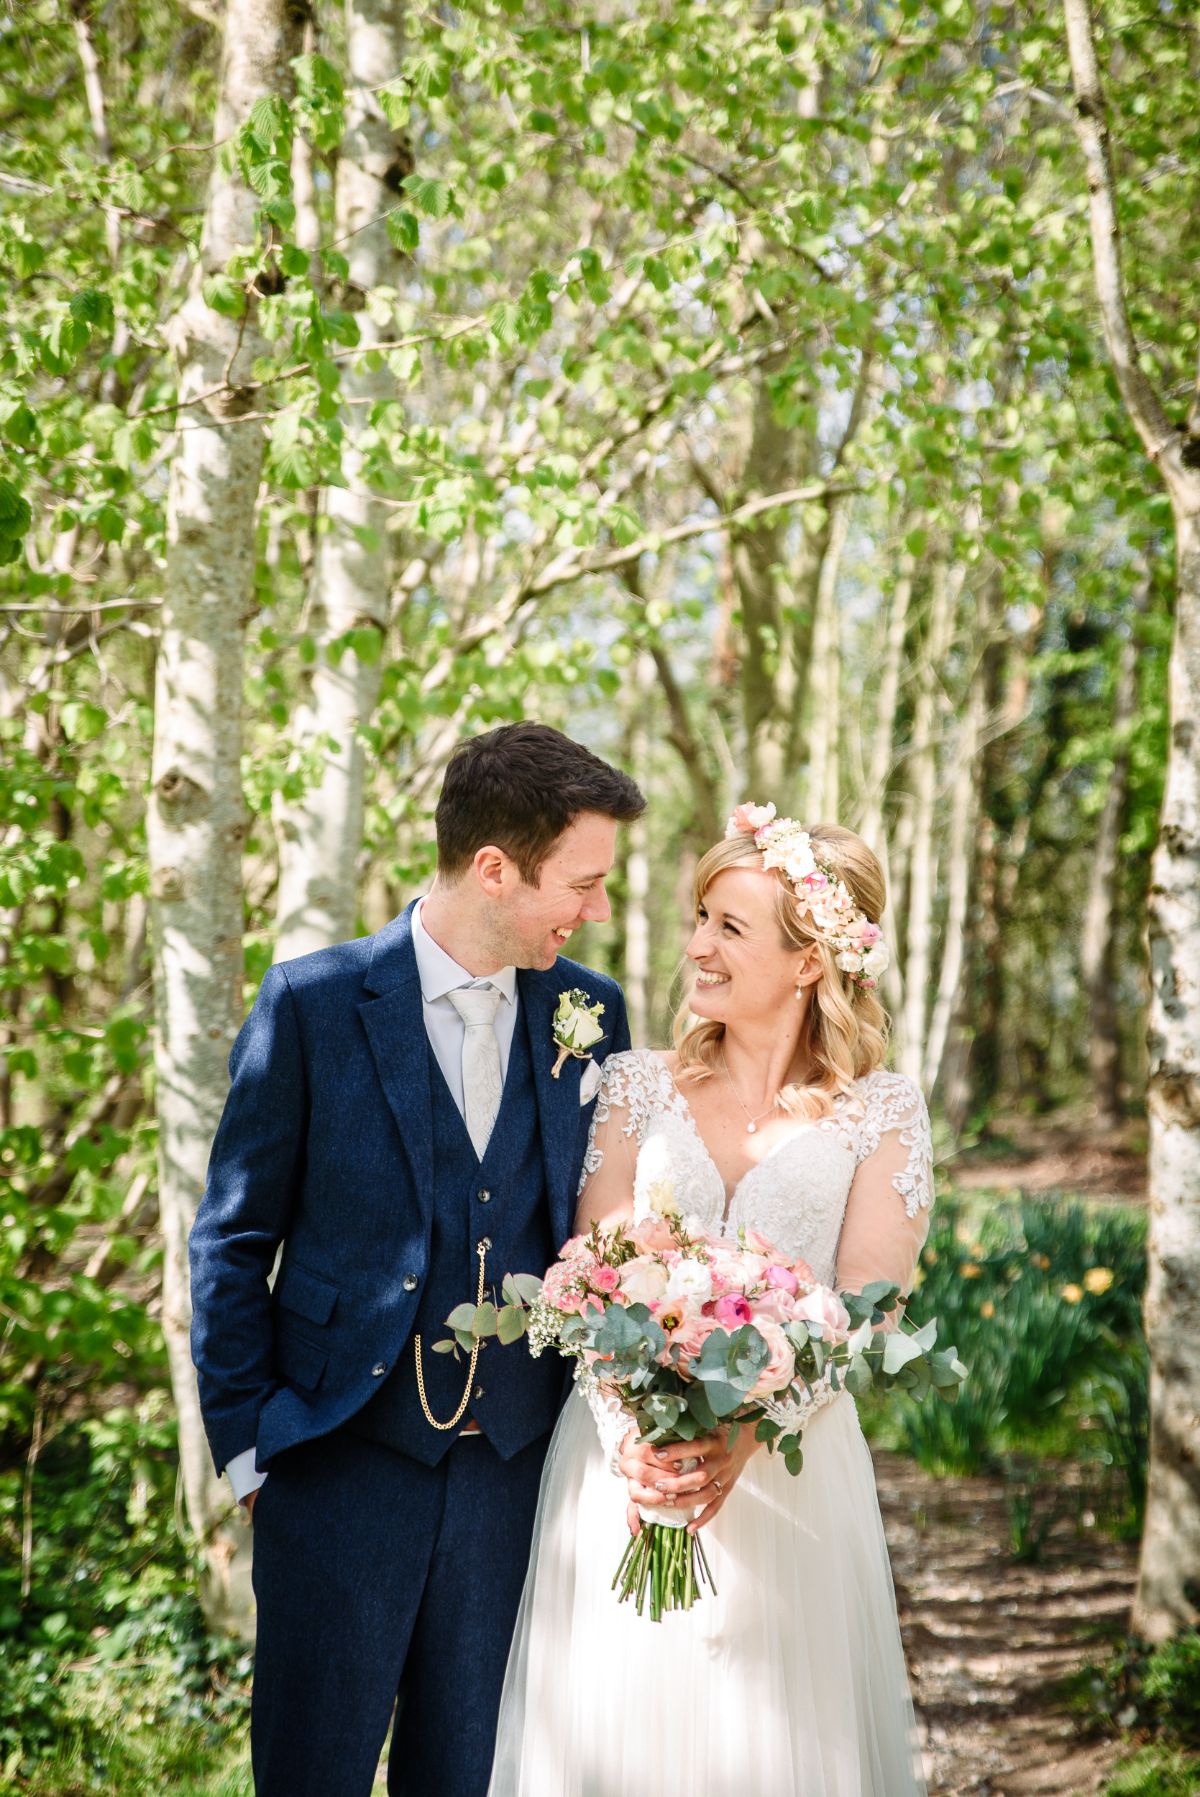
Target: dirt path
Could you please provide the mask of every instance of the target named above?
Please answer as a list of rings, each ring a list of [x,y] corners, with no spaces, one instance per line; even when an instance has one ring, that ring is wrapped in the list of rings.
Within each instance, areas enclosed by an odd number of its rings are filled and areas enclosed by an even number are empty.
[[[1108,1643],[1125,1627],[1134,1579],[1134,1548],[1101,1536],[1088,1522],[1087,1495],[1073,1486],[1067,1470],[1057,1500],[1058,1515],[1036,1565],[1017,1565],[1010,1552],[1008,1511],[1000,1482],[983,1479],[936,1481],[905,1459],[880,1453],[875,1456],[881,1503],[893,1558],[901,1620],[925,1746],[930,1797],[1090,1797],[1100,1791],[1121,1749],[1113,1741],[1086,1738],[1048,1692],[1055,1682],[1088,1660],[1103,1659]]]

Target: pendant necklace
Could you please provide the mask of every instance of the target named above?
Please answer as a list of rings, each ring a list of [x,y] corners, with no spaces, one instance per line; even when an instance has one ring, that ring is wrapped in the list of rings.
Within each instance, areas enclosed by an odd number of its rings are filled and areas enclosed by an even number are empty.
[[[720,1058],[724,1074],[735,1099],[747,1120],[746,1133],[751,1134],[757,1133],[759,1122],[774,1111],[778,1103],[778,1094],[767,1108],[752,1116],[740,1097],[730,1075],[724,1055],[722,1050]]]

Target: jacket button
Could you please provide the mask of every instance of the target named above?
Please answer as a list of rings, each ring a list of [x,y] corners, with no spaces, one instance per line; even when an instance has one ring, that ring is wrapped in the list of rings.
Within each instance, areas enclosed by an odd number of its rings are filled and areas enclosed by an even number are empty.
[[[404,1291],[413,1292],[417,1287],[419,1283],[419,1279],[416,1274],[411,1272],[404,1277],[402,1282]]]
[[[483,1398],[484,1394],[484,1390],[481,1385],[477,1385],[474,1389],[472,1396],[477,1401]]]
[[[484,1203],[490,1202],[492,1194],[488,1188],[481,1188],[477,1193],[477,1198],[479,1202]]]
[[[373,1377],[377,1378],[383,1376],[387,1370],[387,1363],[380,1361],[375,1364],[371,1370]]]

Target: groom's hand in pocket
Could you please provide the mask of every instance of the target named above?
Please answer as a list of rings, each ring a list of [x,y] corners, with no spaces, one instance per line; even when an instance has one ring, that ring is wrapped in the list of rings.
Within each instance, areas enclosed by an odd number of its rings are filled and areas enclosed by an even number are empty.
[[[249,1519],[253,1522],[254,1507],[256,1503],[261,1487],[258,1487],[247,1494],[242,1501]]]

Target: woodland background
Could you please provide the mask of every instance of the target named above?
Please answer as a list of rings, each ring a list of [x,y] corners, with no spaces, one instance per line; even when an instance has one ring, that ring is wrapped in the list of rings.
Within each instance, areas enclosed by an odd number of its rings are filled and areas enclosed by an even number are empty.
[[[1194,1435],[1200,1373],[1200,820],[1191,725],[1200,696],[1200,409],[1196,406],[1200,21],[1188,0],[922,0],[596,4],[494,0],[303,7],[272,0],[36,0],[0,14],[0,1673],[0,1790],[244,1790],[248,1543],[200,1440],[187,1349],[186,1241],[236,1028],[269,962],[382,924],[428,883],[440,771],[461,736],[522,715],[553,722],[631,770],[651,799],[613,875],[614,919],[578,949],[625,984],[636,1042],[667,1034],[695,861],[741,797],[858,828],[887,861],[894,1060],[931,1094],[945,1207],[925,1262],[926,1306],[949,1319],[976,1376],[959,1409],[931,1422],[876,1414],[875,1438],[940,1480],[993,1479],[1018,1564],[1048,1551],[1047,1489],[1086,1487],[1093,1527],[1135,1547],[1151,1497],[1131,1642],[1095,1630],[1077,1723],[1140,1750],[1113,1793],[1194,1791],[1200,1732],[1200,1507]],[[1125,1156],[1134,1201],[1151,1144],[1150,1359],[1141,1322],[1146,1209],[1088,1204],[1023,1195],[1011,1152],[1050,1133]]]

